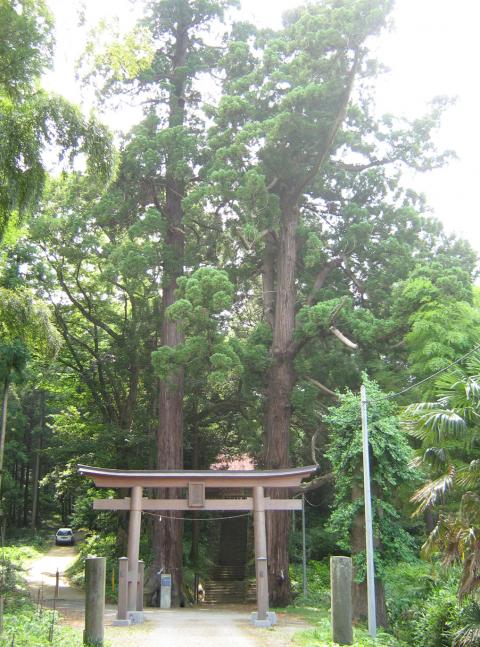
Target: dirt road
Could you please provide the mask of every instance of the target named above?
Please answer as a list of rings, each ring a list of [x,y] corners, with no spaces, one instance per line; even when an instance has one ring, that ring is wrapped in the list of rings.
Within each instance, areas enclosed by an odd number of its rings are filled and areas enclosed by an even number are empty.
[[[59,573],[59,593],[56,608],[62,613],[80,620],[83,616],[84,600],[84,594],[81,590],[71,586],[66,578],[65,573],[76,557],[76,552],[74,546],[53,546],[48,552],[40,558],[32,562],[27,574],[27,580],[33,599],[37,600],[39,593],[46,606],[52,606],[55,588],[57,568]]]
[[[113,627],[112,623],[116,615],[116,608],[108,604],[105,613],[105,639],[115,647],[156,647],[161,644],[178,647],[292,647],[292,635],[308,626],[302,621],[280,613],[278,625],[269,629],[254,628],[249,621],[251,608],[239,606],[228,608],[203,607],[169,610],[149,609],[145,610],[145,624],[128,627]],[[32,595],[36,599],[39,590],[43,592],[44,602],[51,606],[54,594],[56,570],[59,570],[59,597],[56,606],[63,616],[66,623],[83,629],[84,609],[84,592],[70,585],[65,576],[65,572],[76,557],[75,547],[51,547],[47,554],[32,563],[27,576]]]

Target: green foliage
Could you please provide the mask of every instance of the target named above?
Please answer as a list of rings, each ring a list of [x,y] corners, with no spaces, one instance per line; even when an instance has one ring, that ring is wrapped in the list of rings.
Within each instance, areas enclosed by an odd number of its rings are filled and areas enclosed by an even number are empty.
[[[0,646],[9,647],[13,644],[19,647],[49,647],[53,646],[62,647],[67,644],[72,647],[81,647],[83,644],[82,631],[64,626],[59,623],[58,613],[56,613],[53,637],[53,641],[49,640],[52,623],[53,611],[45,610],[40,614],[31,603],[26,601],[17,605],[15,609],[5,613],[4,620],[4,631],[0,639]]]
[[[0,645],[9,647],[13,644],[23,647],[55,645],[59,647],[67,643],[73,647],[81,645],[81,633],[70,628],[61,626],[59,620],[58,611],[55,615],[54,634],[53,643],[48,640],[52,623],[52,611],[45,609],[36,609],[32,603],[24,576],[24,570],[29,561],[40,557],[46,546],[45,540],[40,534],[34,537],[17,540],[2,548],[0,561],[1,575],[1,594],[4,598],[3,632],[0,638]]]
[[[374,534],[378,538],[380,547],[376,552],[376,573],[383,578],[386,564],[412,558],[414,545],[413,539],[403,528],[401,518],[394,505],[395,499],[391,496],[403,483],[414,482],[414,472],[409,466],[411,452],[405,435],[401,429],[395,406],[379,388],[377,384],[364,377],[367,391],[372,484],[374,520]],[[363,518],[363,498],[362,443],[360,409],[360,396],[348,391],[340,397],[340,404],[336,407],[331,407],[325,419],[331,430],[331,441],[326,455],[331,463],[335,482],[335,499],[329,526],[337,538],[339,548],[350,551],[353,528],[359,517]],[[357,580],[362,581],[365,576],[365,554],[357,552],[355,559]]]
[[[453,265],[453,258],[452,265],[448,266],[439,259],[426,265],[419,265],[406,280],[395,286],[395,297],[394,316],[407,319],[409,328],[405,338],[411,369],[416,376],[424,377],[445,367],[474,346],[480,331],[480,315],[477,308],[473,307],[473,296],[471,270],[462,267],[460,263]]]
[[[463,366],[459,364],[435,381],[434,392],[437,398],[431,402],[422,402],[408,406],[404,415],[406,427],[411,435],[420,440],[422,446],[417,455],[416,466],[421,467],[428,478],[424,484],[411,498],[417,505],[416,515],[430,508],[436,508],[438,512],[437,524],[423,547],[426,555],[441,554],[445,564],[463,563],[463,571],[459,589],[460,596],[468,595],[478,588],[480,581],[477,565],[477,556],[479,548],[476,529],[479,524],[478,508],[480,479],[477,441],[478,413],[480,398],[479,376],[480,372],[480,357],[477,352],[466,358]]]
[[[61,344],[61,338],[51,319],[51,314],[47,306],[30,291],[22,288],[13,291],[0,287],[0,338],[15,347],[17,355],[21,353],[20,345],[24,347],[24,364],[26,360],[27,349],[44,356],[54,356],[58,351]]]
[[[185,342],[174,347],[163,346],[152,354],[152,360],[157,374],[165,379],[173,372],[184,366],[187,370],[187,380],[190,374],[197,381],[202,374],[207,385],[215,391],[225,391],[241,370],[241,362],[234,343],[230,340],[226,330],[226,324],[233,301],[233,286],[226,272],[215,268],[204,267],[197,270],[189,277],[182,277],[177,280],[178,290],[177,300],[167,309],[166,316],[177,322],[185,334]]]
[[[399,640],[408,644],[413,641],[413,634],[418,623],[418,618],[425,602],[437,587],[442,587],[446,572],[437,566],[418,560],[407,562],[400,562],[388,565],[385,571],[385,595],[389,621],[395,634]]]
[[[420,612],[417,616],[414,626],[412,638],[419,647],[448,647],[452,644],[450,630],[454,621],[457,610],[457,600],[455,592],[452,588],[448,589],[444,588],[438,588],[428,597],[427,601],[423,604]]]
[[[337,647],[337,643],[332,642],[332,636],[330,620],[325,617],[315,624],[318,626],[314,629],[301,632],[294,635],[293,644],[302,647]],[[369,635],[367,630],[362,627],[354,627],[354,638],[353,647],[400,647],[398,640],[388,633],[381,631],[377,632],[377,639],[373,640]]]
[[[53,52],[52,19],[44,0],[1,0],[0,9],[0,242],[9,222],[19,218],[37,203],[42,193],[46,175],[43,154],[47,148],[58,149],[60,161],[67,154],[71,160],[79,153],[87,154],[89,170],[107,180],[113,168],[114,152],[109,132],[93,118],[85,119],[80,110],[61,97],[49,95],[38,87],[40,76],[50,64]]]
[[[303,593],[303,570],[302,565],[297,563],[290,566],[290,576],[292,591],[295,597],[295,606],[304,607],[319,607],[324,605],[328,605],[330,598],[330,574],[328,560],[320,561],[311,560],[307,562],[307,597]]]

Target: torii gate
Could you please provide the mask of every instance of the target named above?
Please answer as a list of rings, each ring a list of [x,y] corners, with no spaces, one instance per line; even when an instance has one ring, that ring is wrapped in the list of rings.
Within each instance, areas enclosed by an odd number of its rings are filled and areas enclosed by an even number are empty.
[[[121,499],[96,499],[93,504],[95,510],[129,510],[128,555],[128,577],[124,578],[128,614],[141,621],[142,596],[137,593],[141,517],[142,511],[254,511],[254,534],[257,600],[257,612],[252,615],[252,623],[257,626],[270,626],[276,622],[275,613],[269,611],[265,512],[277,510],[301,510],[302,501],[294,499],[273,499],[264,496],[264,488],[287,488],[298,487],[302,480],[317,472],[318,466],[273,470],[240,470],[236,471],[208,470],[118,470],[79,465],[79,473],[93,479],[97,487],[114,488],[130,488],[132,496]],[[246,488],[252,490],[252,497],[233,499],[205,499],[205,488]],[[187,499],[151,499],[143,497],[144,487],[153,488],[188,488]]]

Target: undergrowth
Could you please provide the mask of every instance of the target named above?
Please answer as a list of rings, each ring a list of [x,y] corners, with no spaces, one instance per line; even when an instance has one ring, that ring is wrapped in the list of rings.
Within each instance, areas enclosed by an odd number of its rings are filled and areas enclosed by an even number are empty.
[[[80,631],[60,625],[58,614],[44,608],[38,608],[32,601],[29,594],[24,576],[26,567],[31,560],[41,557],[45,550],[51,543],[49,538],[40,536],[15,540],[15,545],[4,546],[0,553],[0,565],[1,569],[0,584],[0,591],[4,598],[3,633],[0,637],[0,646],[10,647],[14,645],[18,647],[63,647],[67,645],[71,647],[80,647],[82,643],[82,636]]]

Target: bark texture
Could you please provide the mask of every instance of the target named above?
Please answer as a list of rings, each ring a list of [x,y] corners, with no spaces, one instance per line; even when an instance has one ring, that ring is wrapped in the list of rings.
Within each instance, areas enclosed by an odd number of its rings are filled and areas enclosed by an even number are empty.
[[[294,342],[295,324],[296,289],[297,233],[300,217],[300,206],[303,195],[309,184],[321,171],[330,154],[332,146],[346,115],[346,111],[359,61],[359,54],[357,50],[345,80],[345,85],[339,96],[337,110],[331,114],[331,122],[319,144],[317,153],[312,156],[308,164],[310,168],[303,176],[296,179],[284,178],[271,184],[278,196],[280,207],[280,234],[275,256],[272,261],[274,249],[267,238],[265,246],[263,266],[264,314],[266,321],[272,325],[273,337],[271,355],[271,366],[268,377],[265,423],[265,446],[264,461],[267,468],[275,469],[289,466],[289,439],[291,416],[291,397],[295,381],[294,360],[301,347]],[[267,513],[267,534],[269,565],[269,592],[272,605],[284,606],[290,602],[291,594],[288,573],[289,560],[288,553],[289,516],[286,512]],[[331,269],[338,264],[336,260],[318,277],[313,291],[318,293]],[[271,305],[266,288],[275,281],[275,303],[273,323],[270,316]],[[274,490],[269,493],[274,498],[282,495]],[[317,298],[312,294],[310,306]]]
[[[185,190],[184,183],[176,177],[172,167],[175,161],[167,157],[165,184],[165,203],[162,210],[167,222],[164,252],[161,345],[174,347],[184,342],[184,335],[176,322],[170,320],[165,312],[176,300],[175,292],[178,278],[183,275],[183,266],[185,239],[182,227],[183,214],[182,201]],[[184,371],[181,367],[178,371],[159,381],[159,423],[157,441],[157,469],[183,469],[183,417]],[[153,547],[154,551],[154,565],[172,575],[172,605],[177,606],[181,603],[182,579],[182,546],[183,524],[182,519],[163,518],[154,525]],[[177,28],[175,48],[172,64],[172,88],[169,105],[169,128],[183,126],[185,119],[185,77],[184,68],[186,64],[188,41],[188,29],[179,24]],[[158,491],[159,498],[177,498],[180,493],[172,489]],[[181,517],[178,512],[174,517]]]
[[[265,466],[271,470],[289,466],[289,437],[291,414],[291,404],[290,399],[295,379],[293,363],[294,357],[295,291],[296,237],[299,213],[297,208],[286,208],[283,212],[282,225],[279,246],[279,260],[277,270],[275,313],[273,324],[272,362],[268,378],[267,401],[265,433],[266,439]],[[288,539],[290,524],[290,515],[286,512],[269,512],[267,516],[267,540],[269,575],[269,590],[271,604],[277,606],[288,605],[291,597],[289,574]],[[287,496],[283,489],[270,489],[269,495],[275,498]]]

